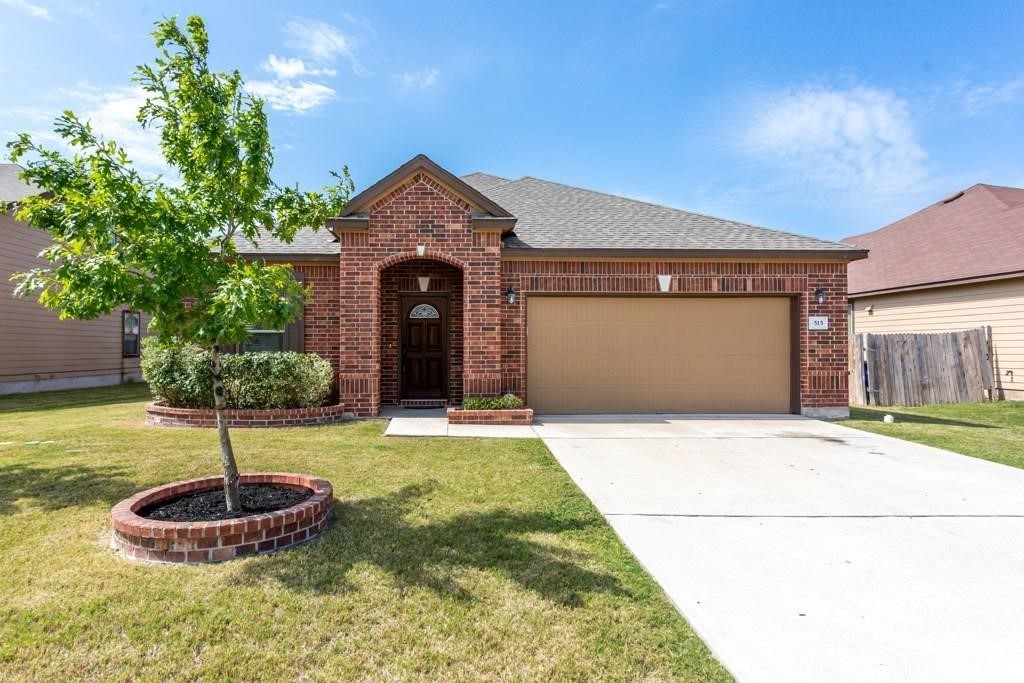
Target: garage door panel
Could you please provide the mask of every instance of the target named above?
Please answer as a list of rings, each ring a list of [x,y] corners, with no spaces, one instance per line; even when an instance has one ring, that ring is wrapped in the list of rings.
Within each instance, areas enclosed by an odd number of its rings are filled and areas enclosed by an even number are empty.
[[[611,297],[529,297],[528,304],[527,394],[530,405],[540,413],[646,412],[788,412],[790,407],[791,358],[790,300],[779,297],[667,298]]]

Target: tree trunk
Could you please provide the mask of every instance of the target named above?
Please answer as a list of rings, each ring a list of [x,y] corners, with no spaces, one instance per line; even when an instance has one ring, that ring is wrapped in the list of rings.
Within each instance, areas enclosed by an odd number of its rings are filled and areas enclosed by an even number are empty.
[[[239,474],[231,443],[226,414],[226,400],[224,387],[222,379],[222,365],[219,345],[214,344],[211,349],[214,403],[216,415],[222,465],[224,472],[224,487],[227,511],[241,511],[239,488]]]

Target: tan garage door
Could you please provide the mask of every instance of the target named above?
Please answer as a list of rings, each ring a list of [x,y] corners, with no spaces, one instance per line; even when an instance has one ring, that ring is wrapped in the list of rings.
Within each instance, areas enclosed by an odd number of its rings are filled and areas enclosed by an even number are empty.
[[[785,413],[791,411],[791,336],[789,299],[776,297],[665,298],[611,297],[556,297],[534,296],[528,299],[527,397],[529,405],[539,413],[653,413],[660,412]]]

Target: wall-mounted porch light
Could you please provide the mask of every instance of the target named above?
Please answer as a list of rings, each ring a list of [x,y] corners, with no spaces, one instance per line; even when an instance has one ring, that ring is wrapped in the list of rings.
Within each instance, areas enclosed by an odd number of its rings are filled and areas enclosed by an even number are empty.
[[[509,304],[515,304],[517,296],[512,286],[509,286],[505,292],[505,296]]]
[[[672,275],[657,275],[658,284],[660,292],[669,292],[671,288]]]
[[[427,292],[429,288],[430,278],[429,276],[418,276],[417,278],[420,292]]]
[[[814,293],[818,304],[824,304],[825,300],[825,291],[821,286],[815,289]]]

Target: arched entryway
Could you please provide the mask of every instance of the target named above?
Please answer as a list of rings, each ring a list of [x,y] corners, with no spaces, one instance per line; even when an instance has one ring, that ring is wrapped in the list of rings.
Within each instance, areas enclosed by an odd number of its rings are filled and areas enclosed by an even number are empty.
[[[462,269],[445,262],[428,257],[404,260],[381,269],[379,286],[380,306],[380,405],[424,405],[459,404],[463,395],[464,321],[463,310],[464,294]]]

